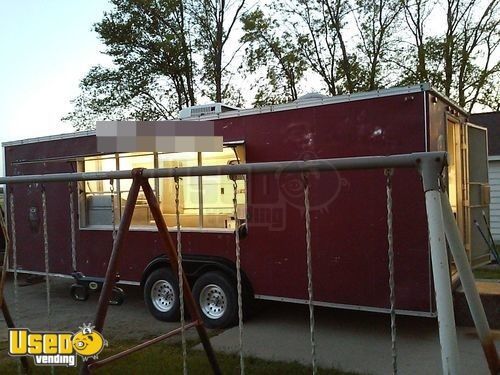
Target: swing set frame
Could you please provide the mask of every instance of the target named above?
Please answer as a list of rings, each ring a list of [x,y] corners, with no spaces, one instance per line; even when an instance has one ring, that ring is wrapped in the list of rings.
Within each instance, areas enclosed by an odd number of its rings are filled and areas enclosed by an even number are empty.
[[[443,373],[459,374],[459,358],[451,289],[446,241],[447,240],[456,265],[483,350],[491,373],[496,374],[500,369],[498,355],[480,298],[474,282],[474,278],[446,195],[441,189],[440,179],[442,171],[446,164],[446,152],[427,152],[398,155],[359,157],[283,162],[253,163],[236,165],[151,169],[137,169],[126,171],[83,173],[63,173],[40,175],[13,176],[0,178],[0,184],[39,183],[117,179],[131,178],[133,182],[129,192],[125,208],[114,243],[99,301],[94,324],[97,331],[102,332],[106,318],[109,298],[116,279],[116,272],[121,250],[130,226],[135,205],[140,188],[142,188],[158,229],[159,234],[169,257],[174,271],[179,271],[177,267],[177,255],[174,243],[168,231],[156,197],[147,179],[155,177],[169,177],[252,174],[261,173],[271,173],[281,169],[286,165],[287,173],[302,173],[326,171],[409,168],[417,168],[422,177],[425,196],[432,264],[438,319]],[[221,374],[219,366],[185,274],[181,268],[184,282],[184,299],[193,320],[184,326],[184,329],[196,328],[214,374]],[[81,373],[86,374],[95,369],[179,333],[183,332],[182,327],[104,359],[95,361],[86,361],[82,367]],[[0,286],[0,300],[2,304],[2,311],[10,328],[14,327],[3,294],[3,282],[6,270],[4,266]],[[27,365],[26,358],[22,357],[23,366]]]

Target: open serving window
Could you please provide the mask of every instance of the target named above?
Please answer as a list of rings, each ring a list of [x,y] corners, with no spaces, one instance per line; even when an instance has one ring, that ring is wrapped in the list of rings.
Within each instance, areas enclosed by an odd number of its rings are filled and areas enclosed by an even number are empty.
[[[241,223],[246,217],[246,181],[243,176],[224,176],[182,177],[179,182],[179,212],[181,229],[234,229],[236,224],[233,205],[234,189],[233,181],[236,181],[237,203],[237,218]],[[245,162],[244,142],[233,142],[225,145],[222,152],[145,153],[126,153],[85,157],[79,164],[79,171],[91,172],[119,170],[129,170],[135,168],[172,168],[234,164]],[[80,227],[91,229],[110,229],[112,224],[113,202],[116,222],[117,224],[124,207],[131,182],[130,180],[116,181],[113,190],[109,181],[92,181],[80,184],[79,208],[80,212]],[[175,183],[174,178],[157,178],[150,181],[160,202],[160,206],[168,227],[176,228]],[[155,227],[147,204],[140,191],[132,222],[132,229]]]

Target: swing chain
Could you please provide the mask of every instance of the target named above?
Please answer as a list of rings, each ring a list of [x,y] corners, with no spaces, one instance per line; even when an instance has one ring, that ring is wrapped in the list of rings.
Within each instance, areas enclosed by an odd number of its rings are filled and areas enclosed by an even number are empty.
[[[112,219],[112,232],[113,244],[115,240],[117,235],[116,221],[115,202],[115,200],[114,180],[110,178],[110,183],[111,203],[111,210],[112,216],[111,221]]]
[[[42,206],[43,234],[44,248],[45,273],[46,279],[46,289],[47,311],[47,320],[48,328],[50,331],[51,325],[51,308],[50,291],[49,268],[49,258],[48,235],[47,212],[47,206],[46,191],[44,185],[41,186]]]
[[[15,212],[14,195],[13,190],[11,187],[9,197],[10,218],[11,232],[11,238],[13,269],[14,304],[14,319],[19,320],[19,315],[18,304],[19,298],[18,293],[19,289],[18,278],[17,252],[16,232],[15,217]],[[17,362],[16,369],[18,374],[22,373],[20,364]]]
[[[74,197],[74,192],[71,181],[68,184],[69,193],[70,207],[70,217],[71,239],[71,246],[72,268],[75,273],[77,269],[76,254],[76,229],[75,220]]]
[[[180,190],[179,181],[180,177],[174,177],[175,185],[175,199],[176,213],[177,235],[177,258],[178,262],[177,266],[178,270],[179,292],[180,309],[181,331],[182,350],[183,362],[183,374],[187,375],[187,347],[185,333],[185,318],[184,295],[184,281],[183,276],[182,255],[182,251],[181,232],[179,201]]]
[[[387,209],[387,224],[388,256],[389,279],[390,295],[390,306],[391,328],[391,348],[392,360],[393,374],[397,374],[398,370],[397,365],[396,331],[395,290],[394,263],[393,232],[393,212],[392,189],[392,177],[394,173],[394,169],[385,169],[386,181]]]
[[[239,223],[237,209],[237,199],[238,187],[237,180],[233,178],[233,197],[234,219],[235,241],[236,268],[237,284],[237,291],[238,299],[237,297],[238,307],[238,317],[239,339],[239,348],[240,370],[240,374],[245,374],[245,368],[243,352],[243,309],[242,292],[241,269],[240,245],[239,228]]]
[[[308,296],[308,300],[310,324],[311,355],[313,375],[317,373],[316,356],[315,329],[314,306],[313,302],[314,298],[313,291],[312,257],[311,236],[310,213],[309,186],[308,175],[302,174],[304,193],[305,220],[306,238],[306,256],[307,260]]]
[[[11,240],[12,252],[14,285],[14,314],[16,319],[20,318],[19,317],[18,306],[18,276],[17,253],[16,228],[15,221],[15,217],[14,194],[11,188],[9,198],[10,213],[11,235]]]

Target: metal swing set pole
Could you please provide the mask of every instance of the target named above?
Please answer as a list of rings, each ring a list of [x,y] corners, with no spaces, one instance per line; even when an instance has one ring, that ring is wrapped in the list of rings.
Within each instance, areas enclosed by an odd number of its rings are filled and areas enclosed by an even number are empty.
[[[178,275],[177,255],[174,243],[169,233],[158,202],[147,178],[143,177],[143,168],[132,170],[133,181],[114,243],[99,301],[94,325],[97,331],[102,332],[108,308],[108,303],[116,279],[115,277],[118,265],[119,257],[126,235],[129,230],[139,191],[142,188],[158,229],[159,234],[171,263],[174,273]],[[184,298],[193,321],[189,324],[185,325],[185,329],[196,327],[199,336],[214,374],[221,374],[217,360],[187,280],[186,275],[182,272],[184,284]],[[180,333],[182,329],[176,329],[153,339],[101,360],[85,362],[81,369],[81,374],[89,374],[91,370],[98,368],[125,356]]]
[[[460,374],[459,354],[455,323],[447,246],[447,242],[456,265],[464,290],[471,314],[482,345],[484,354],[491,374],[495,375],[500,372],[500,362],[491,331],[477,290],[472,272],[447,195],[441,191],[440,178],[444,164],[437,159],[423,159],[418,167],[422,176],[427,214],[432,268],[438,318],[443,374]]]
[[[454,316],[446,241],[448,239],[464,288],[491,372],[497,374],[499,366],[498,357],[477,291],[470,270],[463,248],[455,243],[461,241],[450,227],[452,219],[443,203],[444,199],[439,184],[440,174],[445,165],[446,155],[443,151],[384,156],[377,156],[259,163],[219,166],[148,169],[137,169],[130,171],[66,173],[0,177],[0,183],[12,184],[16,183],[78,181],[132,178],[133,181],[110,259],[95,321],[96,329],[102,331],[107,311],[108,301],[114,284],[120,250],[130,226],[135,205],[140,187],[142,186],[162,240],[176,272],[177,268],[177,255],[157,200],[147,180],[147,178],[268,173],[283,171],[287,173],[296,173],[309,171],[354,170],[385,168],[418,168],[423,178],[429,233],[429,238],[438,317],[443,373],[448,374],[459,374],[459,358]],[[186,328],[196,327],[208,357],[214,373],[220,373],[215,356],[184,274],[185,285],[184,296],[193,320]],[[125,351],[96,362],[86,362],[81,370],[84,375],[91,370],[180,332],[176,330]]]
[[[475,286],[475,281],[460,234],[458,230],[448,197],[445,193],[441,193],[441,201],[444,223],[444,229],[451,253],[454,259],[469,307],[471,315],[475,325],[491,374],[496,374],[500,373],[500,365],[499,358],[485,312],[481,302],[480,296]]]

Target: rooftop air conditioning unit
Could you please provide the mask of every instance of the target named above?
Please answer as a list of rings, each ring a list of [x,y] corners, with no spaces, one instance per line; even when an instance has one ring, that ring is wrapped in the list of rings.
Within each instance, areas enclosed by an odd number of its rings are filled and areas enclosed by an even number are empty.
[[[184,119],[193,118],[221,113],[236,110],[240,109],[239,108],[231,106],[226,105],[221,103],[209,103],[211,104],[193,106],[182,109],[179,113],[179,119],[183,120]]]

